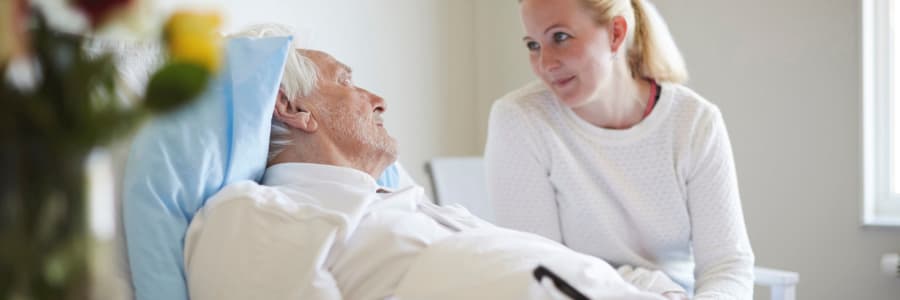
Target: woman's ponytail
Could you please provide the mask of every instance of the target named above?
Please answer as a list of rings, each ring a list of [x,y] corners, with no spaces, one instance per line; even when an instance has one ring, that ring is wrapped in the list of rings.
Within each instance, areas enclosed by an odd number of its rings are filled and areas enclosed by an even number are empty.
[[[654,79],[661,82],[682,83],[686,81],[688,76],[684,60],[676,46],[666,24],[654,6],[644,0],[625,0],[630,1],[634,16],[633,33],[630,45],[627,45],[628,57],[628,62],[632,72],[636,76]]]

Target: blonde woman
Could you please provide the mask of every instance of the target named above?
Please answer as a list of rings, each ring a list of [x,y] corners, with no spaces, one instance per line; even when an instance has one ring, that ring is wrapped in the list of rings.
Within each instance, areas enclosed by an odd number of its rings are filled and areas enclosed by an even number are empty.
[[[488,184],[499,225],[543,235],[580,252],[602,258],[625,270],[632,268],[659,269],[699,299],[752,299],[754,256],[744,223],[730,142],[719,108],[681,84],[688,78],[684,63],[660,15],[647,0],[522,0],[519,8],[526,35],[523,39],[533,71],[541,80],[512,92],[496,102],[491,111],[486,157]]]

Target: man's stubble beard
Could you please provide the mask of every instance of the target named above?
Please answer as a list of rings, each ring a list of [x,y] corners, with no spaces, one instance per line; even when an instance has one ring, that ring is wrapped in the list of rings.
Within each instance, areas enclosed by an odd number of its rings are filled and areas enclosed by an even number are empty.
[[[371,123],[364,122],[346,113],[338,113],[331,115],[333,121],[332,132],[337,135],[336,140],[341,147],[349,147],[356,150],[356,154],[367,160],[372,159],[377,159],[385,155],[393,161],[397,158],[397,141],[387,133],[386,129],[378,127]]]

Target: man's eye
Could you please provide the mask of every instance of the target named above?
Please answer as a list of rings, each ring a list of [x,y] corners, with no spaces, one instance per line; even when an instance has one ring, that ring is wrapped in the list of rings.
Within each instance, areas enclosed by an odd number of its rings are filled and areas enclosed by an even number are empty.
[[[528,50],[533,51],[539,50],[540,48],[540,44],[534,41],[530,41],[525,43]]]
[[[553,40],[558,43],[565,41],[571,38],[571,35],[568,34],[563,32],[557,32],[553,34]]]

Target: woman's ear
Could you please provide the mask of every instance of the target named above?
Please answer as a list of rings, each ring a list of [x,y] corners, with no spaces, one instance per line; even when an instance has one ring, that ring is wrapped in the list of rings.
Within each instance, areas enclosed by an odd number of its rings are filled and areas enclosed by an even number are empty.
[[[610,40],[611,49],[612,53],[617,54],[625,40],[629,29],[626,21],[624,17],[620,16],[614,16],[608,27]]]
[[[317,122],[307,107],[304,107],[305,103],[299,99],[292,101],[280,90],[279,90],[273,117],[290,127],[309,133],[313,133],[317,130],[318,126]]]

